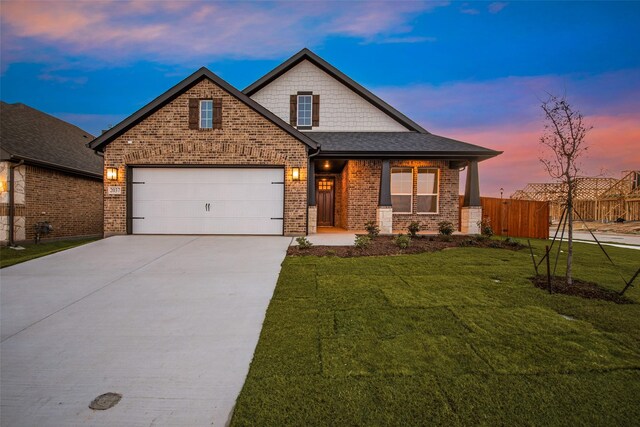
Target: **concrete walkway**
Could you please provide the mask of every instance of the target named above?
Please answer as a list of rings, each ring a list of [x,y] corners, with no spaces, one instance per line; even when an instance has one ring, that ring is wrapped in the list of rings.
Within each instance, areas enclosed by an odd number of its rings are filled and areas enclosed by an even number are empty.
[[[221,426],[227,423],[249,367],[265,315],[290,238],[266,237],[123,236],[106,239],[1,270],[1,397],[0,420],[2,426],[66,426],[70,425],[127,426],[171,425],[180,426]],[[114,407],[105,411],[93,411],[87,406],[95,397],[107,392],[122,393],[123,399]]]
[[[594,234],[600,243],[606,246],[611,246],[632,249],[640,249],[640,235],[634,234],[622,234],[612,233],[594,232]],[[591,234],[587,231],[579,230],[581,231],[574,231],[574,240],[580,242],[596,244]],[[550,228],[550,238],[553,238],[557,226]],[[559,230],[557,239],[559,239],[561,235],[561,230]],[[566,242],[567,236],[565,231],[564,239]]]

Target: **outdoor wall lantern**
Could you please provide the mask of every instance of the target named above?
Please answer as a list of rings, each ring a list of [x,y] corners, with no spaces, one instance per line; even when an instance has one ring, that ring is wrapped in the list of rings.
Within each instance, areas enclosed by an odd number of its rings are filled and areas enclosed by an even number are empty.
[[[116,181],[118,178],[118,169],[114,167],[108,167],[106,172],[106,176],[107,180],[112,181]]]
[[[292,177],[293,181],[299,181],[300,179],[300,168],[298,167],[293,167],[292,170]]]

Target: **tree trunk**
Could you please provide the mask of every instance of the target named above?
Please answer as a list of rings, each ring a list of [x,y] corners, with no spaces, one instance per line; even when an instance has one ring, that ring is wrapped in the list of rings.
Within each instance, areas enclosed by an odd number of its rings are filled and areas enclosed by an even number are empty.
[[[573,209],[572,190],[573,182],[570,180],[569,182],[567,200],[568,229],[568,249],[567,258],[566,279],[567,285],[572,285],[572,267],[573,245]]]

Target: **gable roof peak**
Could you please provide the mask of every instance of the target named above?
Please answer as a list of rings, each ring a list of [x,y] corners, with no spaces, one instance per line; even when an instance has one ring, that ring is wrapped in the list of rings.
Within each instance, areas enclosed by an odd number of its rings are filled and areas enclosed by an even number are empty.
[[[104,147],[124,132],[180,95],[204,78],[208,79],[220,87],[238,100],[246,105],[283,130],[309,147],[313,149],[317,148],[315,142],[301,132],[294,128],[274,114],[217,75],[206,67],[203,66],[196,71],[137,111],[87,144],[87,146],[97,151],[102,151]]]
[[[255,82],[244,89],[243,93],[250,97],[294,67],[304,60],[307,60],[360,96],[377,108],[411,131],[428,134],[428,131],[361,85],[333,66],[309,49],[305,47]]]

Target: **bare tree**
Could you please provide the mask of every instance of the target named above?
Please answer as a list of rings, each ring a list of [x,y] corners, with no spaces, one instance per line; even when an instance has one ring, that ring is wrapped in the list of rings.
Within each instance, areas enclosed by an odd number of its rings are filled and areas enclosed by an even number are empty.
[[[580,170],[579,160],[587,149],[585,139],[587,132],[593,128],[585,123],[583,115],[572,107],[564,96],[560,98],[550,94],[548,99],[542,102],[541,107],[544,112],[545,121],[543,134],[539,140],[545,150],[547,157],[540,158],[550,176],[562,183],[563,192],[562,196],[566,211],[566,216],[568,223],[568,245],[566,279],[568,285],[572,285],[573,235],[573,203],[576,186],[576,178]]]

